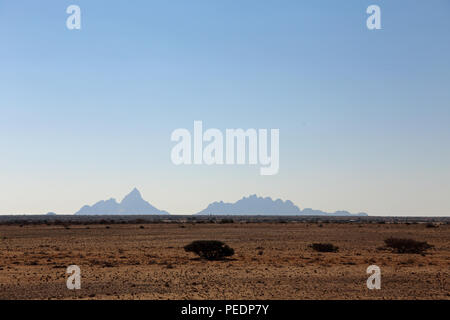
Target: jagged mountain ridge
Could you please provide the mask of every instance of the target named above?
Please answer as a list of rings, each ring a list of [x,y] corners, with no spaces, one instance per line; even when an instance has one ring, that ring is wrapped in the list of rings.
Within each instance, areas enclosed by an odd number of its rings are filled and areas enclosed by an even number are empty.
[[[100,201],[91,206],[87,205],[83,206],[79,211],[74,214],[78,215],[145,215],[149,214],[160,215],[166,215],[170,213],[162,210],[159,210],[143,199],[139,191],[135,187],[130,193],[123,198],[123,200],[119,203],[113,198],[105,201],[105,200]]]
[[[329,213],[319,210],[315,210],[308,208],[302,210],[291,201],[289,200],[284,201],[280,199],[273,200],[271,197],[259,197],[255,194],[248,197],[244,197],[234,203],[226,203],[222,201],[209,204],[207,208],[195,214],[198,215],[270,215],[281,216],[285,215],[308,216],[367,216],[366,213],[353,214],[347,211],[337,211],[333,213]],[[168,211],[159,210],[143,199],[140,192],[135,188],[129,194],[125,196],[119,204],[114,198],[100,201],[91,206],[87,205],[83,206],[79,211],[74,214],[79,215],[168,215]]]
[[[269,197],[259,197],[256,195],[251,195],[251,196],[243,198],[234,203],[224,203],[223,201],[211,203],[207,208],[197,213],[196,215],[302,215],[335,216],[368,216],[364,213],[352,214],[347,211],[337,211],[333,213],[328,213],[323,211],[307,208],[302,210],[291,201],[289,200],[284,201],[280,199],[273,200]]]

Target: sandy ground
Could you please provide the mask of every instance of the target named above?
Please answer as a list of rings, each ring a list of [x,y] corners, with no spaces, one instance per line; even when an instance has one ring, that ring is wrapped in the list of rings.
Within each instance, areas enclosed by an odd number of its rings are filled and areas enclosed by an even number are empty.
[[[450,225],[442,225],[437,228],[428,228],[423,224],[348,224],[326,223],[321,227],[313,223],[283,223],[177,224],[81,225],[66,227],[44,225],[0,226],[0,299],[294,299],[450,299]],[[232,260],[210,262],[197,259],[194,254],[183,251],[183,246],[197,239],[215,239],[224,241],[236,250]],[[436,247],[428,255],[398,254],[378,249],[389,236],[412,238],[428,242]],[[81,266],[81,290],[68,290],[66,286],[66,267],[73,264]],[[381,290],[368,290],[366,269],[371,264],[379,265],[382,275]],[[340,247],[339,253],[316,253],[309,246],[312,242],[330,242]]]

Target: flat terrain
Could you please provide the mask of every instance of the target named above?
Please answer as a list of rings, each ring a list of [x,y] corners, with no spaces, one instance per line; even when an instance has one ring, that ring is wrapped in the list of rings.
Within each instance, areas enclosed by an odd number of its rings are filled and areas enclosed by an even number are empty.
[[[425,223],[404,224],[356,222],[351,223],[277,222],[245,223],[240,221],[232,223],[178,223],[45,225],[0,225],[0,299],[446,299],[450,299],[450,225],[444,223],[435,228],[427,228]],[[204,261],[183,250],[184,245],[199,239],[222,240],[235,249],[236,254],[227,261]],[[391,236],[426,241],[435,246],[427,255],[399,254],[380,249],[384,239]],[[81,266],[81,290],[68,290],[66,286],[66,267],[73,264]],[[371,264],[379,265],[382,273],[381,290],[368,290],[366,269]],[[339,247],[338,253],[317,253],[308,246],[314,242],[329,242]]]

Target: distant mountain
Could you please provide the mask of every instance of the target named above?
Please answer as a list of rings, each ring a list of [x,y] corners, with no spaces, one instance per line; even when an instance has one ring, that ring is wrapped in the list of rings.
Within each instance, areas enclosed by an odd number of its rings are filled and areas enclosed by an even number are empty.
[[[309,208],[301,210],[290,200],[282,201],[281,199],[273,200],[269,197],[263,198],[256,195],[251,195],[251,196],[243,198],[234,203],[215,202],[210,204],[207,208],[196,214],[199,215],[281,215],[279,216],[288,215],[306,215],[329,216],[368,216],[364,213],[352,214],[346,211],[337,211],[333,213],[329,213],[318,210],[314,210]]]
[[[105,201],[103,200],[98,202],[91,206],[86,205],[82,207],[79,211],[74,214],[79,215],[145,215],[149,214],[160,215],[165,215],[169,214],[168,212],[159,210],[143,199],[139,191],[135,188],[118,204],[115,199],[111,198],[111,199]]]

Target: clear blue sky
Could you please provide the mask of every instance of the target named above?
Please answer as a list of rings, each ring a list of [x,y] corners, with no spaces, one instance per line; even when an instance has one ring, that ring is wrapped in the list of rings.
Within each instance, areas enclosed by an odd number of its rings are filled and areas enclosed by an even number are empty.
[[[245,195],[254,194],[291,200],[299,206],[331,211],[344,210],[380,215],[450,215],[450,1],[326,1],[270,0],[218,1],[118,1],[84,0],[33,1],[7,0],[0,3],[0,213],[73,213],[83,205],[112,197],[120,199],[135,186],[156,207],[174,213],[194,213],[216,200],[235,201]],[[280,128],[280,170],[277,176],[259,176],[259,166],[174,166],[170,160],[170,133],[177,128],[192,128],[193,120],[202,120],[205,128]],[[366,29],[366,9],[371,3],[381,6],[382,31]],[[66,9],[71,3],[81,7],[82,29],[70,31],[66,27]]]

